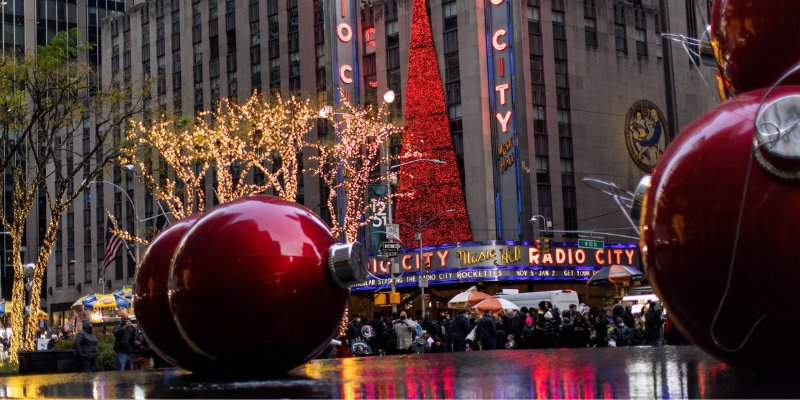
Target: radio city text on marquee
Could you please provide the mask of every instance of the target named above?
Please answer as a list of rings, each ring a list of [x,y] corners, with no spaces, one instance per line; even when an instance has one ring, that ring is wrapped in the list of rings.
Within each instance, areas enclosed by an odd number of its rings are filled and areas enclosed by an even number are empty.
[[[522,266],[572,267],[579,266],[602,266],[618,264],[634,266],[638,264],[638,251],[635,247],[627,248],[617,248],[609,247],[601,249],[587,249],[571,247],[556,246],[552,247],[549,253],[541,253],[536,246],[528,245],[476,245],[460,247],[449,247],[422,251],[422,262],[420,262],[420,253],[416,251],[411,251],[399,255],[389,260],[370,258],[368,267],[373,274],[388,274],[391,263],[398,263],[401,272],[410,272],[419,271],[421,265],[431,269],[457,269],[477,267]]]

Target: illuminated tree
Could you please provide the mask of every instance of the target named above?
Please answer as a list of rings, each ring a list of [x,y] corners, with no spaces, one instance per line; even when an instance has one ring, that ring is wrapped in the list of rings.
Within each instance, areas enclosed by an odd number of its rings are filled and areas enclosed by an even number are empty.
[[[360,109],[344,102],[340,111],[330,113],[327,117],[334,126],[335,140],[316,144],[318,155],[311,158],[318,163],[311,171],[320,177],[324,183],[330,190],[326,206],[331,216],[331,230],[335,237],[343,235],[346,242],[357,241],[359,229],[372,221],[365,217],[372,205],[366,198],[366,191],[369,184],[380,182],[382,178],[379,173],[379,167],[382,162],[380,150],[384,143],[393,135],[399,133],[400,129],[388,121],[388,107],[381,105],[377,108],[372,105]]]
[[[152,124],[136,121],[127,133],[127,138],[136,145],[129,148],[123,159],[138,165],[142,178],[171,209],[176,220],[205,210],[204,180],[210,170],[216,171],[217,181],[214,191],[220,204],[239,198],[272,190],[286,200],[295,201],[297,195],[298,157],[304,146],[303,138],[314,126],[319,111],[308,102],[294,98],[265,100],[255,92],[248,101],[240,105],[222,100],[213,112],[201,112],[194,121],[163,119]],[[264,175],[264,182],[245,179],[256,171]]]
[[[312,106],[309,100],[304,101],[294,97],[285,100],[278,96],[271,102],[254,96],[244,107],[242,112],[250,117],[254,128],[251,132],[252,157],[250,161],[253,166],[266,176],[276,194],[286,200],[295,201],[297,196],[299,170],[298,157],[307,145],[304,138],[316,125],[319,110]]]
[[[123,85],[104,87],[98,85],[92,68],[82,56],[90,46],[78,41],[77,29],[55,35],[48,45],[39,47],[35,53],[20,57],[9,54],[0,55],[0,106],[4,111],[0,116],[0,128],[4,149],[0,171],[5,188],[9,178],[13,193],[4,208],[13,210],[10,220],[4,213],[0,214],[0,221],[11,236],[14,279],[9,311],[14,338],[11,342],[10,355],[12,363],[17,363],[18,350],[33,350],[34,335],[38,327],[36,315],[40,306],[42,284],[62,216],[93,180],[102,175],[104,169],[118,157],[117,142],[112,136],[131,115],[141,110],[140,103],[134,99],[134,93]],[[23,262],[21,254],[25,224],[38,192],[46,197],[47,224],[39,239],[40,243],[30,284],[30,313],[22,321],[25,304]],[[73,150],[74,141],[80,139],[84,126],[95,126],[94,145],[84,145],[80,152]]]
[[[124,151],[123,160],[138,165],[141,176],[147,186],[154,189],[157,197],[165,202],[172,212],[173,217],[178,220],[203,210],[205,203],[205,194],[203,190],[203,182],[210,167],[212,154],[216,151],[214,138],[208,135],[206,130],[197,129],[198,125],[181,117],[180,119],[167,119],[150,124],[139,121],[132,121],[126,137],[133,144]],[[160,158],[155,158],[156,153]]]
[[[408,159],[410,154],[421,154],[420,158],[437,159],[444,161],[441,165],[422,162],[406,164],[400,168],[398,193],[407,196],[397,199],[397,220],[416,226],[419,222],[435,216],[441,216],[424,228],[424,236],[427,244],[439,244],[473,240],[466,211],[464,194],[458,169],[446,111],[443,88],[424,0],[414,0],[409,53],[409,64],[404,117],[405,129],[402,140],[402,157]],[[401,228],[401,242],[414,243],[414,230],[404,224]],[[442,213],[451,209],[456,212]]]

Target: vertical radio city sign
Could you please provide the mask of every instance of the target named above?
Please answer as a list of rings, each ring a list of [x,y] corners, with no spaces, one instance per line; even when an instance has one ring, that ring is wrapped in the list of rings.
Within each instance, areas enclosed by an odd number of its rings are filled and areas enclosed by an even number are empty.
[[[329,26],[335,27],[333,36],[334,43],[331,57],[333,76],[333,95],[337,104],[343,102],[357,104],[359,95],[359,80],[358,45],[360,41],[359,14],[359,0],[335,0],[329,2],[330,7],[328,15]]]
[[[511,5],[507,0],[485,0],[484,7],[486,34],[487,63],[491,120],[491,139],[493,151],[493,170],[497,238],[505,240],[520,239],[523,227],[522,205],[518,147],[514,98],[514,76],[512,47],[513,43]]]

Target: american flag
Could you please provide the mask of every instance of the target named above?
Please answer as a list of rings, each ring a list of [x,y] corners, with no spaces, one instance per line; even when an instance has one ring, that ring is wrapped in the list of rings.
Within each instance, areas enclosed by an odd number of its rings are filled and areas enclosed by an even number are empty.
[[[101,267],[103,275],[105,275],[107,269],[114,261],[123,242],[122,238],[113,234],[114,226],[109,218],[107,221],[107,229],[105,239],[104,255]]]

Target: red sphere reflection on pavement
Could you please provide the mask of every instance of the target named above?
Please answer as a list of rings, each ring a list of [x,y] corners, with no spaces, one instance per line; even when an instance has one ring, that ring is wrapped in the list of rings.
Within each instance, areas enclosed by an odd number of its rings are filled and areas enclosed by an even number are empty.
[[[169,363],[192,370],[200,370],[206,362],[210,361],[207,357],[197,354],[185,341],[178,330],[170,309],[168,298],[167,284],[172,259],[179,244],[185,235],[201,216],[193,215],[182,220],[174,222],[163,231],[149,244],[135,275],[133,287],[137,319],[149,345],[157,354]]]
[[[769,370],[796,363],[800,350],[800,320],[785,314],[787,305],[794,304],[798,292],[796,242],[800,217],[800,187],[797,182],[780,179],[766,171],[759,161],[753,160],[748,178],[748,163],[752,153],[755,133],[753,121],[765,90],[740,95],[702,116],[681,132],[659,161],[647,191],[642,219],[642,249],[650,281],[665,304],[670,319],[700,347],[729,364],[755,370]],[[800,95],[799,87],[778,87],[766,102],[792,95]],[[740,210],[743,210],[740,237],[736,239]],[[744,204],[742,198],[745,184],[747,188]],[[733,254],[736,262],[730,267]]]
[[[800,14],[800,2],[780,0],[714,0],[712,8],[711,23],[711,43],[724,80],[728,82],[737,94],[752,90],[771,86],[785,73],[800,62],[796,49],[800,47],[800,24],[797,19]],[[800,83],[800,72],[790,77],[784,84],[793,83]]]
[[[220,205],[207,212],[186,236],[176,253],[169,279],[170,305],[179,329],[190,346],[200,354],[215,360],[217,369],[258,374],[282,374],[316,356],[328,345],[338,326],[348,298],[349,290],[336,285],[329,276],[328,255],[334,239],[326,225],[313,213],[300,205],[269,196],[255,196]]]

